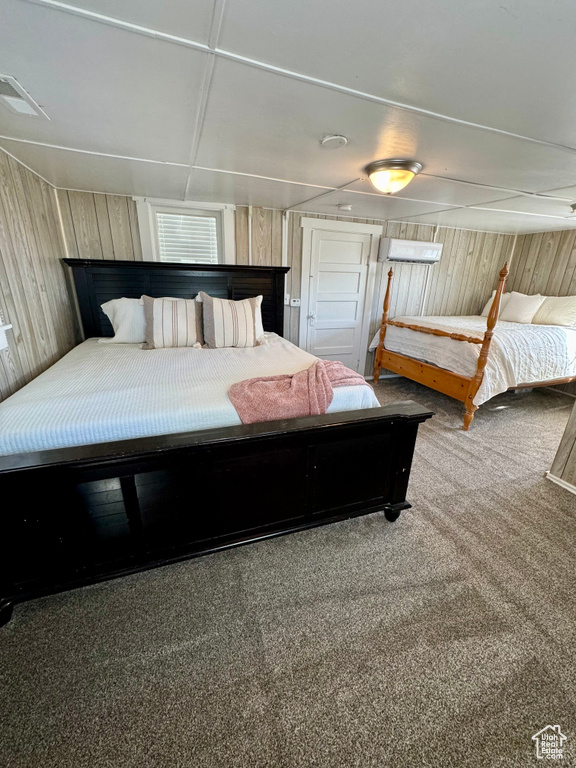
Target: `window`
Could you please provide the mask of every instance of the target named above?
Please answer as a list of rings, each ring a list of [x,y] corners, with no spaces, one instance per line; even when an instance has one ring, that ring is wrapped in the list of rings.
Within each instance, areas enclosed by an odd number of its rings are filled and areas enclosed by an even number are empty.
[[[234,263],[234,221],[233,206],[210,204],[175,204],[170,201],[137,200],[138,214],[144,259],[160,261],[202,264]]]
[[[160,210],[154,210],[158,244],[158,257],[160,261],[180,261],[190,263],[209,263],[214,264],[219,262],[219,245],[221,238],[221,230],[219,212],[209,215],[200,211],[196,212],[167,212]]]

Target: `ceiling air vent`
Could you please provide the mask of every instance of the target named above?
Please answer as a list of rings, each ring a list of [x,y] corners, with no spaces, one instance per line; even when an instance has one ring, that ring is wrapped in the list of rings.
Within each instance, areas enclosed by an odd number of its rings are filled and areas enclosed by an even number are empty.
[[[50,119],[43,110],[17,81],[14,77],[7,75],[0,75],[0,104],[1,104],[17,114],[31,116],[43,117]]]

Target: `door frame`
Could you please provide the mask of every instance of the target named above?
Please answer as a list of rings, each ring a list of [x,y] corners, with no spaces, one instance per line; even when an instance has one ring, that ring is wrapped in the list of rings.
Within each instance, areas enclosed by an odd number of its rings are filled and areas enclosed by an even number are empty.
[[[310,291],[310,281],[315,277],[311,272],[312,238],[314,231],[319,230],[339,231],[349,233],[366,234],[371,236],[370,250],[368,260],[363,313],[361,321],[360,352],[364,349],[364,366],[359,366],[364,370],[366,357],[368,353],[369,329],[371,318],[379,244],[380,239],[383,234],[383,225],[376,225],[325,219],[302,217],[299,224],[302,228],[301,297],[298,344],[302,349],[306,349],[308,326],[308,318]]]

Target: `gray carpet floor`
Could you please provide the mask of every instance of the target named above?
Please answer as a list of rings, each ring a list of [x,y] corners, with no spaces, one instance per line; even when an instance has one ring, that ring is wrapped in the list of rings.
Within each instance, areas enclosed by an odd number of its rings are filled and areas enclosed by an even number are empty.
[[[1,768],[293,768],[522,766],[537,764],[532,735],[547,725],[559,724],[567,739],[563,765],[574,765],[576,757],[576,497],[542,478],[550,466],[573,400],[543,388],[524,396],[502,395],[480,410],[469,434],[460,431],[461,405],[406,380],[388,380],[376,386],[381,402],[412,398],[438,414],[422,428],[418,441],[409,496],[414,506],[392,525],[377,514],[257,544],[17,606],[12,622],[0,630],[0,764]]]

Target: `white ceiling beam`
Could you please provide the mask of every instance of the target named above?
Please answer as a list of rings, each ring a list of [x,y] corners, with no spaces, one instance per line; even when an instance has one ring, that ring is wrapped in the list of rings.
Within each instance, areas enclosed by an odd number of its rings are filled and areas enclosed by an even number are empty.
[[[277,177],[270,177],[265,175],[220,169],[197,165],[193,166],[194,170],[207,171],[211,172],[244,177],[253,178],[293,185],[322,189],[336,190],[338,188],[323,184],[316,184],[284,179]]]
[[[397,222],[407,221],[414,219],[420,219],[424,216],[430,218],[442,213],[453,212],[457,210],[479,210],[491,213],[505,213],[509,215],[530,216],[536,217],[542,219],[558,219],[564,222],[568,221],[576,227],[576,220],[571,216],[566,217],[547,214],[530,213],[517,211],[502,211],[494,208],[484,208],[472,205],[460,206],[424,213],[410,214],[394,217]],[[435,224],[439,227],[445,227],[453,229],[468,229],[465,227],[448,226],[441,224]],[[574,228],[563,224],[561,229],[569,229]],[[501,232],[494,231],[494,234],[509,234],[511,233]],[[416,223],[424,224],[428,222],[417,221]],[[487,230],[478,230],[481,231],[489,231]],[[517,234],[523,234],[522,232]]]
[[[346,190],[350,186],[356,182],[361,180],[361,177],[360,177],[338,187],[329,188],[325,191],[318,194],[312,197],[302,201],[286,209],[288,211],[299,207],[329,194],[333,194],[334,192]]]
[[[200,43],[187,38],[183,38],[172,34],[139,25],[82,8],[55,0],[23,0],[26,2],[50,8],[59,11],[89,19],[96,22],[123,29],[126,31],[157,39],[163,40],[167,42],[207,52],[211,50],[208,44]]]
[[[190,168],[185,187],[184,200],[188,200],[194,165],[196,161],[201,137],[204,125],[207,105],[213,78],[214,67],[216,59],[214,52],[217,46],[222,26],[226,0],[215,0],[213,10],[208,45],[210,52],[206,58],[203,78],[200,90],[200,95],[196,117],[192,143],[189,155],[189,162]]]
[[[424,172],[422,171],[420,175],[460,184],[473,186],[513,193],[516,196],[522,196],[538,198],[549,200],[554,200],[567,202],[571,202],[572,198],[550,195],[543,192],[533,192],[516,189],[490,185],[482,183],[469,181],[436,175]]]
[[[543,217],[548,218],[565,220],[566,219],[572,220],[576,225],[576,221],[572,215],[563,216],[552,214],[546,214],[535,212],[522,211],[496,208],[490,208],[478,205],[472,205],[468,206],[461,206],[469,209],[493,212],[497,212],[510,214],[511,213],[523,216],[533,216],[541,218]]]
[[[186,168],[190,167],[188,163],[179,163],[171,161],[160,160],[115,154],[105,153],[101,152],[42,142],[3,135],[0,135],[0,140],[5,140],[20,143],[60,150],[76,153],[115,159],[128,160],[145,163],[156,164]]]

